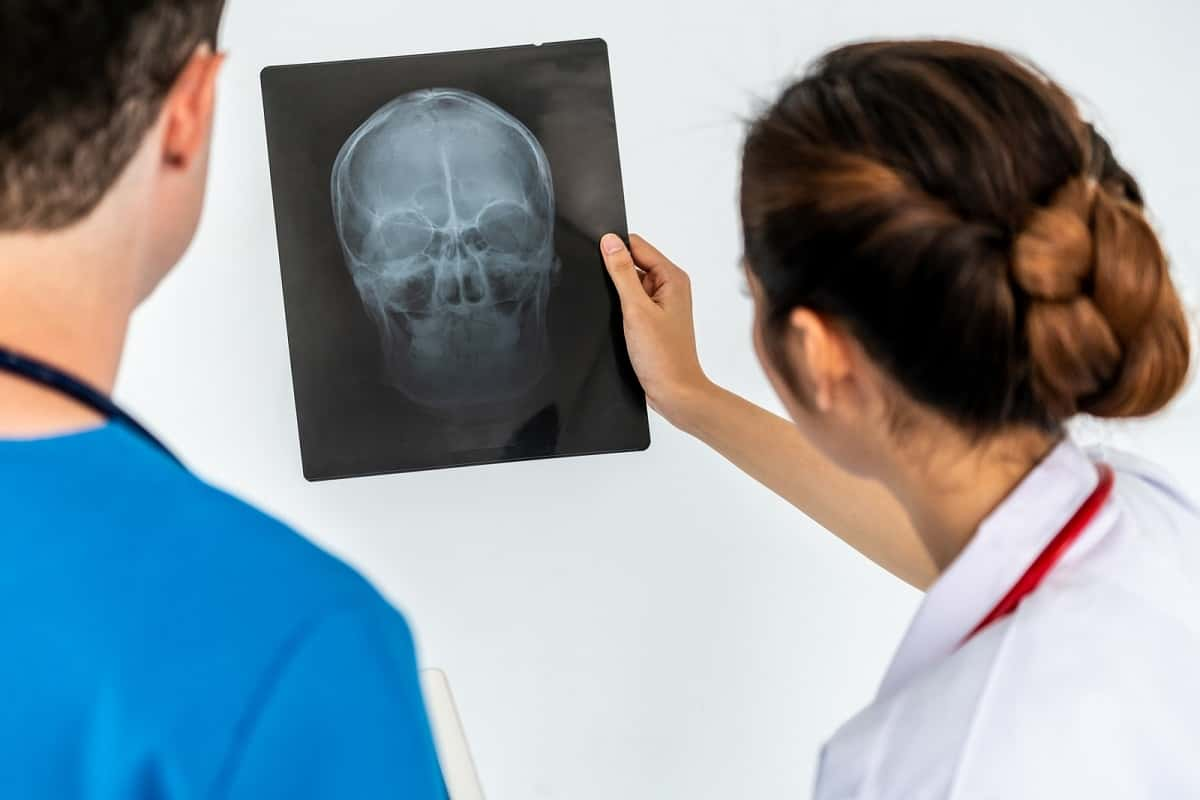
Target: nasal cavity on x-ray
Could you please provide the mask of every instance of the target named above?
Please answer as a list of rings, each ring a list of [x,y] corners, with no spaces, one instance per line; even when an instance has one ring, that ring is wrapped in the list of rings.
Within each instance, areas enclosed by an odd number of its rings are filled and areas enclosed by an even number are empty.
[[[528,393],[546,375],[550,352],[546,322],[550,284],[558,264],[554,248],[554,188],[548,162],[539,141],[520,121],[487,99],[460,89],[439,88],[409,92],[381,106],[346,140],[334,162],[331,185],[333,213],[346,265],[382,344],[384,379],[415,402],[432,408],[453,409],[512,401]]]

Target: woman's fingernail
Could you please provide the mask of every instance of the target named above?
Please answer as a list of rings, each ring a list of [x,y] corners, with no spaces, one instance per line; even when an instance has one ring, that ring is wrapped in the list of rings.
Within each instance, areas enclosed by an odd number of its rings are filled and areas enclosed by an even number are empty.
[[[604,235],[601,240],[601,249],[606,254],[613,254],[619,252],[625,247],[620,237],[615,234],[610,233]]]

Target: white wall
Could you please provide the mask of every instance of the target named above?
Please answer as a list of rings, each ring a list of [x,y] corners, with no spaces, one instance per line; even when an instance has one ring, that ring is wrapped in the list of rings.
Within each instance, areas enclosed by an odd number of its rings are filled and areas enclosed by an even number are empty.
[[[643,454],[572,459],[313,484],[301,479],[257,73],[264,65],[602,36],[609,41],[631,229],[644,233],[694,273],[702,358],[713,377],[771,407],[776,405],[748,347],[749,305],[739,291],[735,172],[742,116],[821,50],[850,38],[933,34],[979,38],[1028,52],[1095,108],[1118,153],[1143,182],[1183,279],[1193,290],[1200,282],[1200,245],[1192,232],[1200,211],[1200,119],[1195,100],[1200,58],[1194,46],[1200,11],[1194,0],[1009,0],[1005,2],[818,0],[712,2],[513,0],[507,3],[358,0],[231,1],[224,32],[231,59],[223,80],[210,199],[199,239],[180,268],[137,316],[118,392],[203,475],[278,514],[367,573],[413,620],[425,663],[444,667],[451,679],[491,800],[794,797],[809,791],[819,743],[870,696],[918,598],[702,447],[654,418],[652,449]],[[1170,414],[1121,431],[1088,427],[1088,437],[1119,435],[1200,488],[1200,390],[1194,386]]]

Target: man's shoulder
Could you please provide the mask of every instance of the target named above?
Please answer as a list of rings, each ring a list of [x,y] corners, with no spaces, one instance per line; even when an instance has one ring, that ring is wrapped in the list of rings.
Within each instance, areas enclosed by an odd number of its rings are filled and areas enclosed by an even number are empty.
[[[296,531],[292,526],[190,471],[130,431],[112,425],[90,441],[81,441],[77,451],[92,463],[77,477],[78,491],[64,493],[56,513],[61,522],[95,530],[99,538],[107,537],[113,546],[135,550],[160,573],[174,576],[179,589],[189,588],[211,594],[248,592],[251,586],[260,598],[295,593],[306,599],[301,605],[338,605],[372,596],[375,592],[358,573]]]
[[[233,560],[246,563],[271,561],[277,573],[284,567],[312,576],[319,575],[339,583],[359,584],[362,580],[352,569],[304,536],[289,523],[241,498],[236,493],[190,474],[177,492],[174,507],[167,518],[182,532],[200,534],[194,544],[201,547],[227,550]]]
[[[280,519],[239,498],[235,494],[193,476],[186,487],[179,488],[173,510],[164,517],[164,530],[173,545],[163,548],[161,559],[166,563],[178,559],[175,566],[189,569],[196,563],[206,568],[195,574],[207,583],[205,589],[216,600],[228,601],[233,611],[251,603],[289,618],[326,613],[331,610],[387,604],[360,573]]]
[[[11,524],[27,532],[19,559],[31,593],[62,594],[61,586],[85,587],[96,600],[93,611],[103,619],[137,620],[153,626],[168,613],[177,632],[175,641],[257,639],[265,645],[308,619],[343,607],[388,605],[360,574],[282,521],[197,476],[138,435],[115,424],[92,432],[39,442],[6,444],[0,450],[0,474],[20,484],[19,500],[13,500]],[[75,622],[89,619],[89,609],[64,609]]]

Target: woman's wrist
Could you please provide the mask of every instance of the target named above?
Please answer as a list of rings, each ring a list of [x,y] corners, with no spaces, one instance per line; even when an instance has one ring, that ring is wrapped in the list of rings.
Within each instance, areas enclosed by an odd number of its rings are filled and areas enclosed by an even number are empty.
[[[723,390],[704,375],[700,379],[685,386],[672,393],[671,402],[659,406],[660,413],[675,427],[693,436],[699,436],[706,426],[709,419],[713,416]]]

